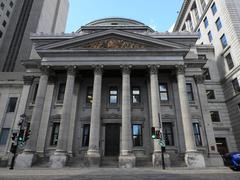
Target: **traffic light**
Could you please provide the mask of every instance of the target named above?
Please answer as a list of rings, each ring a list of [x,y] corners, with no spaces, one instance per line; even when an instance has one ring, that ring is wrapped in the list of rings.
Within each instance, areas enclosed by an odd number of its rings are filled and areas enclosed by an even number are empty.
[[[151,134],[152,139],[156,139],[156,134],[155,127],[153,127],[151,128],[152,136]]]
[[[18,138],[18,142],[24,142],[24,130],[20,130],[19,133]]]
[[[31,131],[32,130],[26,130],[24,139],[25,143],[29,138]]]
[[[161,139],[161,135],[160,130],[157,130],[156,133],[156,139]]]

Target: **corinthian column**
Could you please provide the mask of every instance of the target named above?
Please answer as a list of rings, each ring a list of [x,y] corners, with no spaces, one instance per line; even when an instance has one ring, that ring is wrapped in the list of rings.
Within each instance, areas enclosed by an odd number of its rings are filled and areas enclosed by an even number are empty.
[[[121,153],[119,159],[119,166],[125,168],[131,168],[135,166],[135,159],[136,159],[133,153],[132,131],[131,128],[132,127],[131,120],[131,93],[130,88],[131,90],[130,83],[130,66],[123,66],[122,69],[122,130],[122,138],[121,142],[122,144],[121,149]]]
[[[39,86],[36,97],[35,104],[32,115],[30,127],[31,132],[30,139],[28,140],[23,153],[19,155],[18,156],[16,160],[16,166],[21,167],[31,167],[35,159],[35,155],[37,143],[39,128],[40,126],[43,109],[46,93],[47,88],[49,71],[48,68],[44,67],[42,67],[41,72],[42,70],[41,78],[40,76]]]
[[[61,118],[60,127],[59,131],[57,147],[55,152],[53,156],[52,155],[50,159],[51,163],[51,167],[56,168],[61,168],[65,166],[67,159],[67,147],[68,143],[69,127],[71,115],[70,113],[72,108],[72,100],[74,87],[75,81],[75,67],[70,67],[67,72],[67,79],[65,91]]]
[[[203,155],[197,152],[194,135],[193,132],[193,128],[190,110],[189,104],[187,96],[186,88],[185,71],[185,67],[182,65],[178,66],[177,67],[177,73],[178,87],[180,103],[182,120],[183,125],[184,135],[186,150],[185,157],[185,161],[188,167],[195,168],[200,168],[205,167],[205,163]]]
[[[100,144],[100,134],[101,114],[101,99],[102,79],[102,67],[100,66],[96,66],[94,72],[94,77],[93,94],[93,98],[91,115],[90,132],[89,142],[89,146],[87,154],[90,167],[91,166],[99,166],[100,164],[100,152],[99,148]]]

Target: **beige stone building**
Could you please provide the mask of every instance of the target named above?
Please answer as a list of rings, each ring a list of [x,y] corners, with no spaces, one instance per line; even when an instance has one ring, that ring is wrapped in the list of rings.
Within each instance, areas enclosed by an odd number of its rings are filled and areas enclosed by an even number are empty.
[[[208,109],[222,108],[225,121],[229,123],[229,119],[223,94],[219,81],[218,71],[215,60],[214,50],[211,45],[195,45],[198,38],[197,34],[186,32],[163,33],[155,32],[149,27],[135,20],[116,18],[109,18],[95,21],[83,26],[76,33],[68,34],[40,33],[31,34],[30,38],[34,44],[34,52],[31,58],[21,61],[25,69],[23,89],[13,113],[15,118],[12,129],[16,129],[20,115],[25,114],[31,130],[31,135],[26,145],[22,148],[23,152],[18,155],[16,162],[17,166],[26,167],[42,164],[55,168],[60,168],[67,165],[78,166],[103,166],[109,163],[128,168],[142,165],[161,166],[161,150],[158,140],[151,139],[151,128],[160,129],[164,134],[166,146],[165,160],[168,166],[186,166],[196,168],[208,166],[222,166],[222,159],[218,152],[215,138],[217,133],[227,132],[228,137],[232,142],[228,148],[234,151],[236,147],[230,124],[224,125],[216,129]],[[211,67],[214,75],[208,85],[204,80],[202,68],[207,65]],[[217,101],[212,100],[206,92],[212,86],[218,88]],[[7,145],[4,151],[5,155],[9,149]]]
[[[240,81],[239,80],[240,74],[239,67],[239,56],[240,40],[239,36],[240,8],[240,0],[185,0],[174,28],[174,31],[185,31],[196,32],[199,34],[199,38],[195,44],[211,44],[214,48],[214,62],[213,60],[214,67],[208,63],[205,66],[205,72],[210,74],[205,81],[206,89],[213,91],[210,93],[215,95],[215,98],[208,101],[208,108],[214,117],[213,124],[214,132],[219,151],[223,154],[235,150],[235,140],[238,151],[240,148],[240,98],[239,94],[240,90],[239,85]],[[235,139],[232,136],[232,129],[234,134]],[[217,66],[218,70],[212,69]]]

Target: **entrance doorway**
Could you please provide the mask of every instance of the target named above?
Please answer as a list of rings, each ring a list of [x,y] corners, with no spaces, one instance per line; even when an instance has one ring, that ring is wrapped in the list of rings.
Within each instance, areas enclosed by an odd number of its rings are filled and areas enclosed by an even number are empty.
[[[217,149],[220,155],[222,156],[229,152],[228,150],[227,141],[226,143],[226,138],[216,138],[216,141]]]
[[[105,137],[105,156],[117,156],[119,155],[120,147],[120,124],[106,124]]]

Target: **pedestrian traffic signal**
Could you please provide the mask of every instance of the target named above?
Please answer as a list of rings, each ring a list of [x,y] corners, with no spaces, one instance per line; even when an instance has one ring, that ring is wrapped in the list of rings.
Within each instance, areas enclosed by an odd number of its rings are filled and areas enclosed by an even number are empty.
[[[152,136],[151,134],[152,139],[156,139],[156,134],[155,127],[153,127],[151,128]]]
[[[31,132],[31,130],[26,130],[25,136],[24,139],[25,142],[28,140]]]

